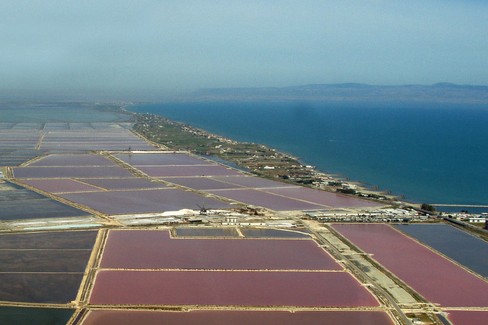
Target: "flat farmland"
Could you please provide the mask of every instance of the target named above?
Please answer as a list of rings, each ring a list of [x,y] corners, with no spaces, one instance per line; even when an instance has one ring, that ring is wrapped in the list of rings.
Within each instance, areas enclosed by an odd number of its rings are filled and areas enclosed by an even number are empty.
[[[179,312],[135,311],[94,310],[89,312],[82,325],[131,325],[135,324],[148,325],[160,324],[171,325],[191,324],[212,325],[244,325],[255,324],[278,325],[314,325],[319,324],[326,325],[349,324],[361,324],[392,325],[393,323],[385,312],[375,311],[331,311],[321,312],[317,311],[311,312],[297,311],[292,313],[276,311],[271,312],[249,311],[203,311]]]
[[[237,239],[178,239],[170,238],[168,231],[110,231],[101,261],[101,268],[166,269],[218,269],[241,270],[344,270],[328,253],[318,246],[316,242],[310,239],[298,240]]]
[[[297,306],[308,307],[331,306],[335,307],[358,306],[379,306],[377,300],[350,275],[344,272],[297,272],[207,271],[131,271],[99,270],[96,276],[95,283],[90,300],[90,304],[145,305],[207,305],[230,306]]]
[[[389,226],[380,224],[335,224],[331,226],[358,247],[367,253],[373,254],[373,258],[427,299],[427,300],[445,307],[488,307],[488,282],[467,271],[454,263]]]

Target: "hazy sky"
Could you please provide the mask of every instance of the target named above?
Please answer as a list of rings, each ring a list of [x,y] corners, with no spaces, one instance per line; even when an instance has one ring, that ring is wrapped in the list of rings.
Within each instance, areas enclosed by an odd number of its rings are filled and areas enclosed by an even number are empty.
[[[295,0],[224,0],[220,1],[202,0],[140,0],[134,1],[110,0],[0,0],[0,89],[157,89],[180,90],[208,87],[284,86],[317,83],[357,82],[375,84],[391,84],[451,82],[463,84],[488,84],[488,1],[477,0],[336,0]]]

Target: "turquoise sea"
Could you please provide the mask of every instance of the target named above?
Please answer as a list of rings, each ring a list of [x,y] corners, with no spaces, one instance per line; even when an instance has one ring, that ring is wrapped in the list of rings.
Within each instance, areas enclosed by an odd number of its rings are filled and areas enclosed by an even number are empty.
[[[340,176],[401,195],[409,201],[450,204],[488,205],[488,106],[469,104],[403,103],[286,102],[251,101],[247,102],[204,102],[149,104],[133,106],[132,111],[157,114],[241,141],[249,141],[265,144],[298,157],[305,163],[314,165],[320,170]]]

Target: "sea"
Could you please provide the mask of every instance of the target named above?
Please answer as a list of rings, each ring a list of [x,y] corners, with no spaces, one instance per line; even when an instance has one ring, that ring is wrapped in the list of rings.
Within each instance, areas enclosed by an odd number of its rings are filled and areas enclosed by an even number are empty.
[[[297,157],[305,164],[313,165],[319,170],[350,181],[359,181],[367,186],[397,195],[408,201],[420,203],[466,205],[488,205],[488,105],[472,104],[405,102],[338,102],[262,101],[223,101],[181,102],[135,105],[131,107],[130,111],[156,114],[200,128],[232,139],[264,144]],[[474,213],[487,212],[488,209],[470,207],[438,208],[445,211],[467,210]]]

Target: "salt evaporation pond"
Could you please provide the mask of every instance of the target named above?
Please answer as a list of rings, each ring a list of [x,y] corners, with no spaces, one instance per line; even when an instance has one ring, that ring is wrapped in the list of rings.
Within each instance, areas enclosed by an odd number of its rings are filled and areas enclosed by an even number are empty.
[[[405,233],[417,239],[430,246],[452,259],[485,277],[488,277],[488,243],[467,233],[452,226],[444,224],[433,224],[429,225],[417,224],[412,224],[408,225],[397,225],[396,227]]]
[[[238,237],[238,234],[235,228],[206,228],[197,227],[193,228],[176,228],[175,230],[177,237]]]
[[[73,310],[62,308],[53,309],[55,308],[37,308],[15,307],[6,307],[0,307],[0,324],[33,325],[31,324],[42,325],[65,325],[73,314]]]
[[[488,283],[482,279],[469,272],[428,248],[420,244],[392,227],[382,224],[335,224],[331,227],[365,252],[372,254],[372,258],[389,270],[429,301],[448,307],[488,307]]]
[[[94,310],[89,312],[82,325],[121,325],[144,324],[156,324],[175,325],[179,324],[224,325],[230,324],[239,325],[257,324],[278,325],[311,325],[320,324],[325,325],[348,324],[362,324],[391,325],[393,322],[384,311],[311,311],[297,311],[292,313],[285,311],[275,311],[271,312],[255,311],[201,311],[179,312],[137,311]]]

